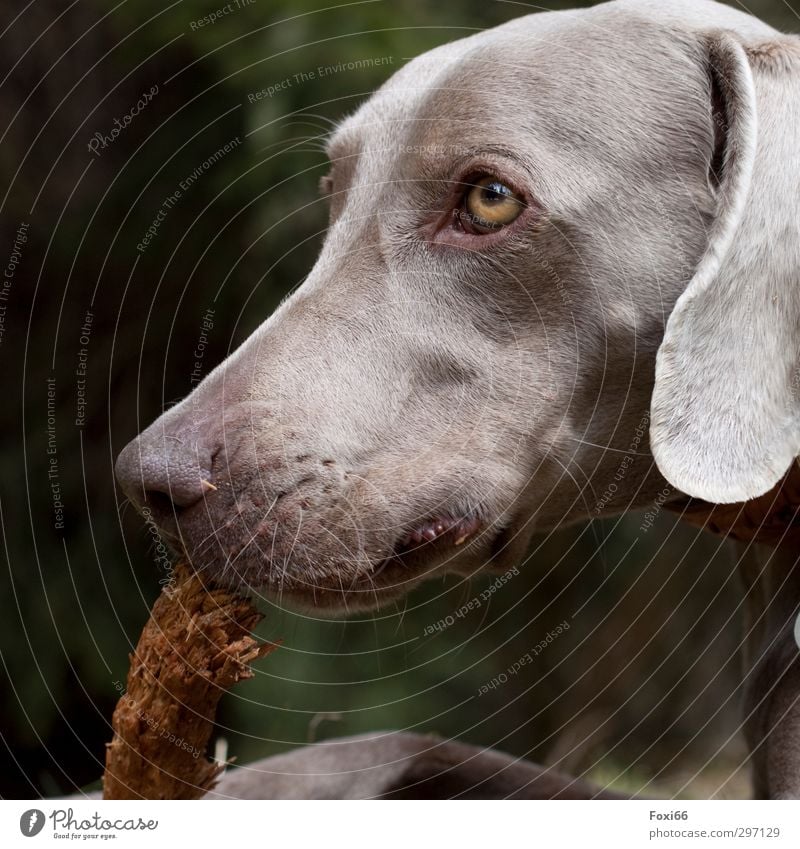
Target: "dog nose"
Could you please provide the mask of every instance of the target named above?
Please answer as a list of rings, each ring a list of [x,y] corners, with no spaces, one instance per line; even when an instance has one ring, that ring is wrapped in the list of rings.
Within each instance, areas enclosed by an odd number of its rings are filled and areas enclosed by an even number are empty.
[[[200,431],[190,435],[172,433],[157,423],[127,445],[119,455],[115,468],[116,476],[125,494],[140,508],[146,506],[154,513],[155,520],[168,518],[200,501],[209,492],[215,489],[211,479],[211,469],[216,450],[214,442]]]

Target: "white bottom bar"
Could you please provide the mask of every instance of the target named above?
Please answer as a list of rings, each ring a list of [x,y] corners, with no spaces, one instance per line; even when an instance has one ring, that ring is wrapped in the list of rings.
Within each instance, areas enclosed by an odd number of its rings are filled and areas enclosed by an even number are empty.
[[[273,801],[126,802],[29,800],[0,802],[0,846],[31,846],[46,842],[185,847],[292,847],[328,849],[424,849],[444,847],[459,849],[509,849],[513,847],[610,847],[621,849],[651,846],[800,847],[800,802],[784,802],[512,801],[409,801],[319,802]]]

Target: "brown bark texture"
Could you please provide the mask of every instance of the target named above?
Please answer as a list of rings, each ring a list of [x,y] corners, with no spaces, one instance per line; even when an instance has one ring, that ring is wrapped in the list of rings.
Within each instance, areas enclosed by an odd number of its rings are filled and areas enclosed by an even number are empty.
[[[236,682],[254,676],[249,663],[271,652],[277,645],[258,642],[250,633],[262,617],[249,599],[225,589],[208,585],[184,564],[177,564],[172,580],[157,600],[130,660],[126,691],[119,700],[112,718],[113,739],[107,746],[103,790],[104,799],[198,799],[212,788],[225,765],[207,760],[206,753],[219,700]]]

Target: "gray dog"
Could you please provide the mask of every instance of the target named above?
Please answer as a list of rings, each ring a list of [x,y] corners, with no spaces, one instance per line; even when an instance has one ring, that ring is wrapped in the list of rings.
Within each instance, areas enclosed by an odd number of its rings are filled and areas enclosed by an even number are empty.
[[[321,254],[304,284],[183,402],[169,410],[121,452],[116,472],[125,491],[199,567],[220,578],[258,587],[292,605],[332,613],[371,609],[395,600],[429,577],[509,567],[522,560],[533,534],[590,517],[600,501],[607,515],[686,495],[720,504],[750,500],[776,486],[800,452],[800,285],[800,40],[710,0],[620,0],[589,9],[531,15],[434,50],[408,63],[337,129],[328,145],[332,168],[321,187],[330,200],[330,226]],[[230,774],[219,793],[238,796],[511,795],[594,795],[598,791],[500,755],[407,734],[318,747]],[[749,721],[757,794],[800,795],[800,674],[790,628],[800,595],[785,581],[761,605]],[[791,551],[749,570],[751,588],[782,567],[791,576]],[[644,433],[635,459],[618,487],[608,487],[635,432]],[[274,773],[305,773],[294,785]]]

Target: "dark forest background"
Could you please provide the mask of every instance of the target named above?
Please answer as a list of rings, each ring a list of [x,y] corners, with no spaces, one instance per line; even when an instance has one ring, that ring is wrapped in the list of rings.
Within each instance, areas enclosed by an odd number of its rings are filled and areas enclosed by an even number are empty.
[[[428,48],[542,7],[492,0],[363,2],[327,8],[312,0],[251,0],[203,28],[191,25],[223,2],[7,2],[0,9],[0,265],[16,260],[6,299],[0,361],[3,438],[0,444],[0,517],[3,535],[0,634],[0,796],[26,797],[75,791],[99,778],[111,715],[134,643],[162,579],[148,530],[132,510],[122,510],[113,477],[113,458],[131,437],[189,389],[195,349],[206,310],[215,310],[202,365],[207,371],[237,346],[308,273],[328,220],[316,186],[326,167],[319,143],[332,122],[356,108],[395,68]],[[326,737],[387,728],[428,731],[500,748],[610,783],[651,792],[735,796],[747,791],[738,728],[739,587],[729,558],[718,543],[661,515],[645,535],[638,515],[566,530],[538,546],[517,577],[492,595],[493,599],[440,633],[424,637],[424,630],[485,589],[492,579],[422,588],[405,607],[354,622],[322,622],[270,608],[261,630],[285,646],[222,703],[218,731],[240,763]],[[143,253],[136,248],[162,205],[189,173],[237,136],[242,141],[182,194]],[[507,684],[476,699],[476,691],[567,618],[572,627]],[[313,68],[368,59],[383,60],[288,87],[251,104],[248,95]],[[797,31],[799,19],[782,0],[753,1],[747,8],[781,28]],[[87,146],[96,133],[107,134],[153,86],[158,92],[112,143],[92,154]],[[86,404],[85,425],[76,426],[80,378]],[[54,482],[63,506],[63,528],[55,527]],[[84,351],[86,375],[76,375]]]

